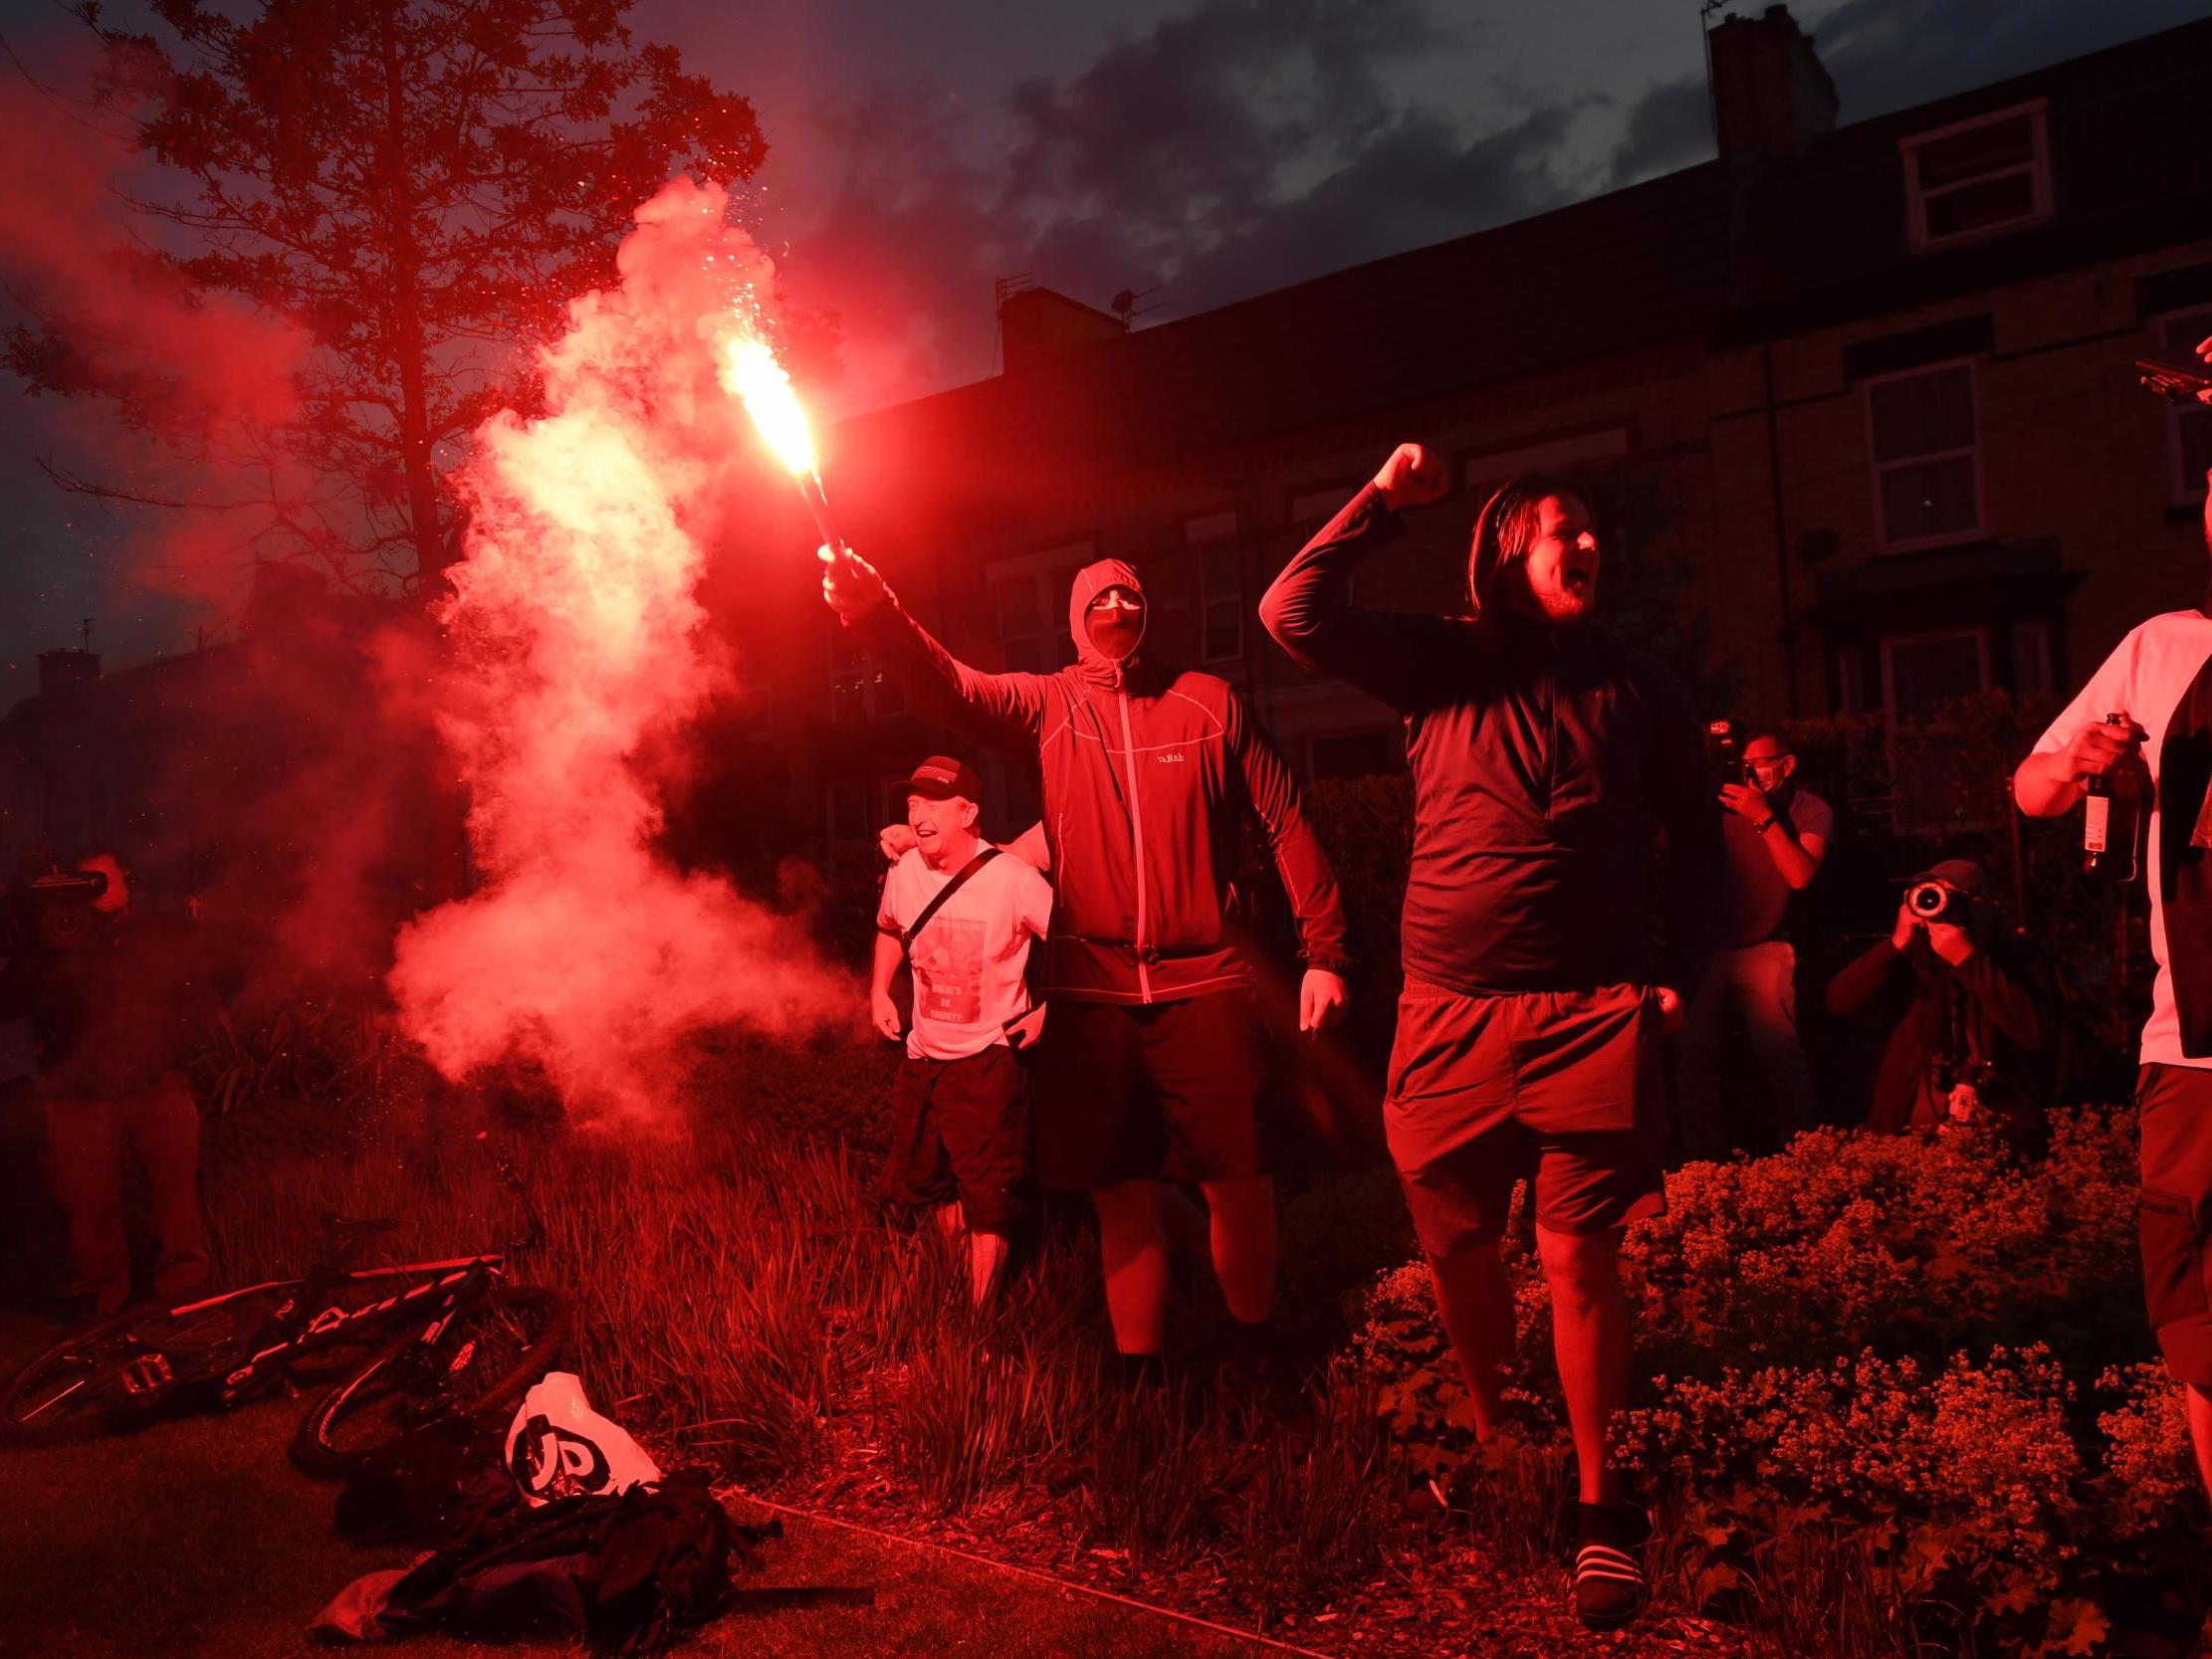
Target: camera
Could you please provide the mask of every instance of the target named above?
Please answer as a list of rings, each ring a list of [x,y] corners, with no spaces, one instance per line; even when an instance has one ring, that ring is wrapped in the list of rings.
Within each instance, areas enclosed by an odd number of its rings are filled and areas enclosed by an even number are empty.
[[[1904,900],[1907,909],[1918,919],[1928,924],[1941,923],[1963,927],[1967,919],[1968,899],[1955,890],[1938,881],[1921,881],[1906,889]]]
[[[1705,731],[1705,747],[1707,767],[1715,785],[1748,782],[1748,773],[1742,756],[1743,740],[1729,720],[1718,720],[1708,723]]]
[[[108,877],[101,873],[71,869],[49,855],[34,852],[21,859],[16,893],[22,913],[17,927],[9,932],[28,933],[38,944],[50,949],[68,949],[82,942],[92,932],[95,919],[94,904],[108,891]]]

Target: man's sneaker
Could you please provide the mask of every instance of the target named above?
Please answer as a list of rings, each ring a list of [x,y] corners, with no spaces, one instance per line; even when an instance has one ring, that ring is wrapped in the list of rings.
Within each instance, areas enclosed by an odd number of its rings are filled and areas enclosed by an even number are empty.
[[[1633,1620],[1648,1600],[1649,1588],[1641,1557],[1650,1536],[1649,1518],[1634,1506],[1578,1504],[1578,1545],[1574,1572],[1574,1598],[1577,1613],[1585,1626],[1596,1631],[1616,1628]]]

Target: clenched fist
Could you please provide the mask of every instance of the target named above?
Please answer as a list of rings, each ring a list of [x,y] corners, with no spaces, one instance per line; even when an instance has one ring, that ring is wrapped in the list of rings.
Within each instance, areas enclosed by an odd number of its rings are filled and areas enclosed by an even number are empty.
[[[824,567],[822,588],[825,601],[841,618],[850,621],[867,613],[884,599],[888,590],[880,573],[848,548],[823,545],[817,548],[817,555]]]
[[[1392,512],[1438,501],[1448,492],[1448,472],[1443,457],[1418,443],[1404,443],[1399,445],[1374,478],[1374,486]]]

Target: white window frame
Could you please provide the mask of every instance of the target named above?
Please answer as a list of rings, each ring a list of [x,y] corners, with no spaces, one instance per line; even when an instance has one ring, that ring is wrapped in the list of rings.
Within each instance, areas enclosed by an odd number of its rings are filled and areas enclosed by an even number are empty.
[[[2008,234],[2049,219],[2053,204],[2048,135],[2048,99],[2038,99],[1900,139],[1898,145],[1905,178],[1910,246],[1914,253],[1938,251],[1994,236]],[[2028,161],[1971,176],[1926,192],[1921,188],[1918,152],[1922,147],[1985,126],[1994,125],[2024,115],[2030,116],[2031,154]],[[1927,203],[1957,191],[2023,173],[2031,175],[2033,206],[2027,215],[1968,230],[1931,237],[1927,227]]]
[[[1868,377],[1860,382],[1863,419],[1871,481],[1875,549],[1881,553],[1929,548],[1985,538],[1988,533],[1988,516],[1980,454],[1983,431],[1980,415],[1979,368],[1975,357],[1961,356]],[[1928,452],[1887,462],[1878,461],[1874,409],[1874,389],[1880,385],[1933,374],[1962,366],[1966,369],[1974,418],[1974,443],[1966,448]],[[1886,471],[1962,457],[1970,458],[1973,473],[1974,522],[1970,527],[1924,536],[1891,538],[1887,530],[1881,485]]]
[[[825,674],[830,690],[830,712],[832,725],[851,726],[900,717],[911,712],[912,701],[872,654],[858,647],[855,636],[837,619],[831,617],[825,649]],[[861,708],[857,715],[840,711],[838,692],[839,682],[858,673]],[[851,661],[839,663],[839,645],[849,648]]]
[[[1244,626],[1244,584],[1238,516],[1233,509],[1186,518],[1183,524],[1184,544],[1197,568],[1199,600],[1199,644],[1201,661],[1207,664],[1239,663],[1244,660],[1247,642]],[[1223,595],[1210,591],[1207,584],[1207,552],[1225,545],[1236,560],[1236,584],[1232,591]],[[1211,633],[1209,620],[1217,609],[1226,611],[1232,624],[1234,646],[1224,653],[1208,650]]]
[[[993,633],[1003,653],[1009,643],[1032,636],[1005,633],[997,609],[996,591],[1001,585],[1026,580],[1032,584],[1037,622],[1037,661],[1044,666],[1036,672],[1051,673],[1071,659],[1073,643],[1058,607],[1075,571],[1098,558],[1096,540],[1085,539],[988,561],[982,574]]]
[[[1974,696],[1988,692],[1991,687],[1991,639],[1988,625],[1979,623],[1947,628],[1881,635],[1879,641],[1882,698],[1882,706],[1893,720],[1901,717],[1896,707],[1893,647],[1901,645],[1928,644],[1969,637],[1976,643],[1978,688]]]
[[[2204,476],[2190,476],[2184,464],[2182,421],[2190,416],[2212,420],[2212,405],[2168,403],[2165,413],[2168,478],[2171,506],[2199,506],[2207,495]],[[2183,317],[2200,317],[2203,335],[2212,335],[2212,301],[2201,304],[2175,308],[2149,318],[2153,347],[2160,354],[2173,355],[2173,349],[2165,339],[2167,325]],[[2180,348],[2185,355],[2193,340]]]

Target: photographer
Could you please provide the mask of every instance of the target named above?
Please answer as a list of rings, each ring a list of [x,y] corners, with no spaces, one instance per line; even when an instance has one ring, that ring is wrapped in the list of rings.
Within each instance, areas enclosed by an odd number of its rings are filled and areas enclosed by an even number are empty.
[[[1839,1015],[1858,1015],[1882,998],[1902,1005],[1879,1068],[1867,1128],[1879,1134],[1933,1133],[1953,1124],[1983,1123],[2025,1156],[2040,1156],[2046,1145],[2053,1005],[2047,976],[2024,942],[2010,938],[1981,867],[1963,859],[1941,861],[1914,878],[1900,904],[1893,932],[1838,973],[1827,988],[1827,1007]]]
[[[131,874],[116,852],[103,848],[79,856],[69,868],[80,877],[98,878],[73,891],[57,883],[42,884],[58,898],[34,898],[35,940],[0,972],[0,1019],[31,1017],[37,1052],[36,1085],[43,1109],[56,1200],[67,1217],[69,1262],[77,1292],[95,1317],[116,1312],[129,1300],[130,1278],[123,1201],[126,1154],[134,1154],[147,1177],[157,1249],[152,1288],[161,1298],[178,1298],[204,1283],[209,1272],[197,1186],[198,1121],[194,1099],[178,1065],[194,1017],[212,1003],[212,990],[191,923],[148,915],[133,906]]]
[[[1691,999],[1677,1048],[1682,1149],[1689,1158],[1720,1158],[1733,1148],[1718,1099],[1717,1062],[1725,1016],[1731,1007],[1741,1009],[1750,1046],[1767,1079],[1781,1144],[1814,1124],[1811,1068],[1799,1034],[1796,1003],[1797,952],[1787,930],[1792,898],[1811,884],[1827,852],[1835,816],[1826,801],[1795,783],[1796,758],[1779,732],[1761,728],[1744,735],[1739,759],[1719,768],[1718,787],[1725,865],[1720,894],[1719,945]]]

